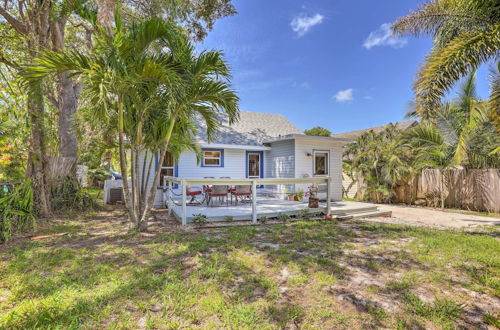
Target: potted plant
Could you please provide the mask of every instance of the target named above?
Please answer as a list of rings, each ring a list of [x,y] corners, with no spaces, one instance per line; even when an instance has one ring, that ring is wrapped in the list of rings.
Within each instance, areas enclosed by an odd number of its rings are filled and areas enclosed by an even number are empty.
[[[316,185],[311,185],[313,186],[309,186],[309,193],[308,191],[309,196],[308,207],[311,208],[318,208],[319,206],[319,199],[317,198],[318,186]]]
[[[302,189],[298,190],[295,194],[294,199],[296,201],[302,201],[302,200],[304,196],[304,191]]]
[[[290,201],[294,201],[295,199],[295,193],[293,192],[289,192],[289,190],[287,189],[285,189],[286,199],[288,199]]]

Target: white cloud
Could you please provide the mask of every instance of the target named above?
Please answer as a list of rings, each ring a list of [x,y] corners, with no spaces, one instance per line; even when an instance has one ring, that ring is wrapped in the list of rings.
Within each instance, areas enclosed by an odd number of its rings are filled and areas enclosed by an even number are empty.
[[[350,89],[342,90],[338,91],[334,96],[333,98],[338,102],[348,102],[353,100],[353,90],[352,88],[348,88]]]
[[[373,97],[369,95],[365,95],[363,98],[366,100],[373,100]]]
[[[293,31],[296,32],[299,37],[303,36],[304,35],[314,26],[322,23],[324,16],[320,14],[316,14],[312,16],[307,16],[304,14],[300,14],[300,15],[296,17],[291,21],[290,25]]]
[[[400,48],[404,47],[407,43],[407,39],[405,38],[397,37],[392,34],[391,27],[391,23],[384,23],[376,30],[370,33],[366,40],[364,41],[363,45],[366,49],[370,49],[376,46],[390,46],[394,48]]]

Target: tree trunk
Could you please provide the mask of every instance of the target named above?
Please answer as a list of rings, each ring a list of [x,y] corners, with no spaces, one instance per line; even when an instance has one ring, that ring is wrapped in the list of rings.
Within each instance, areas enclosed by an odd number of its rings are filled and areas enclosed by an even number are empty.
[[[28,174],[31,178],[33,189],[36,208],[42,217],[48,217],[52,214],[50,198],[50,188],[47,176],[47,160],[45,138],[44,108],[43,99],[43,95],[41,83],[31,83],[29,92],[28,110],[31,130],[30,143],[30,150],[28,170]]]
[[[34,82],[29,84],[29,88],[28,111],[31,131],[30,142],[30,148],[28,173],[32,179],[33,191],[37,209],[42,217],[47,217],[51,215],[50,189],[47,172],[47,154],[45,137],[46,127],[45,129],[44,97],[43,93],[42,82]],[[37,57],[40,50],[46,47],[48,43],[49,27],[49,3],[40,1],[33,4],[33,10],[30,16],[30,32],[26,37],[26,44],[28,48],[28,54],[31,60]]]
[[[149,194],[147,194],[143,197],[147,200],[144,204],[144,210],[141,216],[139,224],[139,231],[147,231],[147,226],[148,218],[153,205],[157,188],[159,184],[161,169],[161,165],[157,168],[152,186],[150,188]],[[166,135],[164,148],[161,150],[159,159],[158,160],[158,164],[162,164],[166,155],[167,150],[171,135],[175,124],[176,118],[172,117],[169,124]],[[185,187],[182,188],[185,189]]]
[[[75,131],[74,115],[76,113],[80,87],[79,84],[74,84],[67,73],[62,73],[57,76],[56,82],[57,102],[56,100],[59,115],[58,126],[59,147],[58,149],[60,157],[70,159],[73,164],[69,169],[69,173],[58,173],[62,177],[71,177],[76,179],[76,170],[78,147]],[[64,49],[64,42],[65,38],[64,31],[67,19],[63,17],[51,22],[51,27],[52,45],[54,51],[60,51]]]
[[[97,18],[97,24],[104,28],[108,33],[112,32],[114,22],[115,4],[115,0],[100,0],[95,2],[98,7]]]

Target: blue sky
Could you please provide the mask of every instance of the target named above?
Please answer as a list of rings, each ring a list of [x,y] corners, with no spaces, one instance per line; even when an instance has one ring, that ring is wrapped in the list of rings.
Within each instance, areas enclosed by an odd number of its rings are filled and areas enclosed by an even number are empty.
[[[431,39],[406,37],[397,39],[389,35],[388,26],[397,18],[416,8],[423,0],[385,0],[381,1],[365,0],[318,0],[309,2],[290,0],[235,0],[234,4],[239,13],[235,16],[219,20],[200,48],[215,48],[223,51],[233,70],[233,83],[241,99],[240,108],[243,110],[283,114],[301,129],[305,129],[320,125],[336,133],[365,128],[402,120],[412,98],[412,84],[419,65],[431,48]],[[479,74],[478,93],[485,98],[488,94],[487,69],[483,68]]]

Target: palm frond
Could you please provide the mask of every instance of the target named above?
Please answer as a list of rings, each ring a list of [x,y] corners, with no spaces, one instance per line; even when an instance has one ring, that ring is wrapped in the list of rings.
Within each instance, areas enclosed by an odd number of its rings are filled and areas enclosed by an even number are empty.
[[[500,24],[496,24],[490,31],[482,32],[469,32],[463,33],[458,37],[449,42],[445,47],[435,49],[427,58],[425,63],[419,74],[416,82],[414,88],[416,96],[417,112],[423,118],[429,118],[430,114],[438,107],[440,99],[448,89],[452,87],[455,82],[476,68],[482,63],[498,55],[498,49],[500,49]]]
[[[133,24],[128,32],[124,37],[124,39],[119,48],[120,54],[124,57],[142,53],[150,47],[155,42],[162,40],[168,40],[172,43],[187,38],[181,34],[176,26],[165,21],[159,18],[152,18],[141,22]]]
[[[76,50],[70,50],[68,51],[60,52],[48,51],[42,54],[39,58],[35,59],[34,64],[26,65],[21,67],[20,73],[24,80],[33,82],[41,80],[50,75],[65,72],[69,72],[71,76],[77,75],[86,70],[90,69],[92,60],[90,56]]]
[[[492,110],[492,116],[495,124],[497,128],[497,131],[500,135],[500,61],[497,62],[497,67],[495,71],[492,70],[491,77],[491,94],[489,99],[489,103]]]
[[[418,36],[425,34],[432,35],[436,46],[441,47],[460,35],[461,33],[470,31],[479,27],[486,27],[497,23],[500,11],[500,7],[494,4],[494,0],[434,0],[423,5],[418,9],[399,19],[392,26],[393,32],[398,35],[407,34]]]
[[[422,123],[418,125],[405,132],[405,137],[411,141],[414,147],[437,146],[444,145],[445,140],[443,136],[436,126],[429,123]]]

